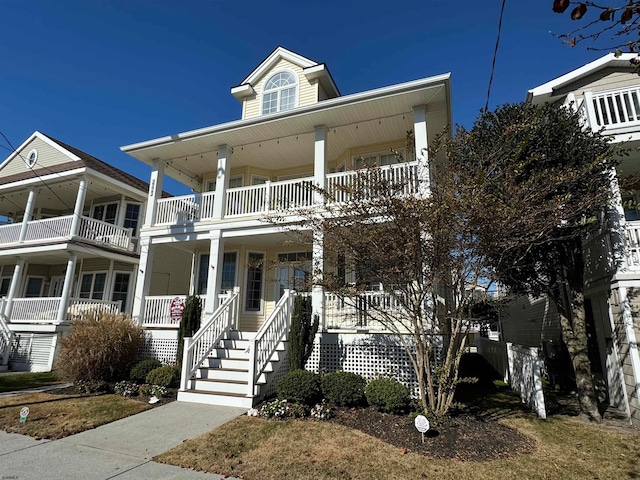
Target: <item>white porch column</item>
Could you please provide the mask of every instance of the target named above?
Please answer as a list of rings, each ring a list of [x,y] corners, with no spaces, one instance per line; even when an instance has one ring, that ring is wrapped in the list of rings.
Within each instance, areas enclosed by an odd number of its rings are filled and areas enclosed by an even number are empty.
[[[148,237],[140,237],[140,256],[137,275],[136,276],[135,288],[132,311],[132,319],[139,324],[144,320],[142,317],[145,297],[149,294],[150,285],[152,274],[152,268],[155,251],[155,246],[151,244],[151,239]]]
[[[72,219],[70,235],[73,236],[77,236],[79,233],[80,221],[83,214],[84,205],[86,197],[86,178],[81,178],[80,180]]]
[[[218,145],[218,157],[216,181],[216,186],[213,205],[213,219],[221,219],[225,216],[226,195],[226,191],[228,188],[230,175],[229,175],[231,155],[231,148],[227,145]]]
[[[313,271],[312,300],[312,316],[319,315],[319,331],[322,331],[325,321],[324,315],[325,307],[325,300],[324,289],[322,284],[324,273],[324,257],[323,232],[313,232],[313,239],[312,255]]]
[[[590,91],[585,91],[583,94],[584,110],[587,124],[591,129],[595,131],[599,129],[599,127],[596,115],[595,108],[593,101],[593,93]]]
[[[625,335],[626,335],[628,343],[628,352],[627,354],[630,360],[631,370],[633,377],[632,385],[635,384],[635,397],[640,399],[640,354],[638,344],[638,339],[636,336],[633,323],[632,306],[629,301],[627,289],[626,287],[619,287],[619,295],[622,311],[622,317]]]
[[[145,218],[144,227],[149,227],[155,224],[157,208],[157,201],[162,197],[163,183],[166,163],[158,159],[153,159],[152,170],[149,184],[149,188],[147,206]]]
[[[5,311],[4,312],[5,316],[10,323],[11,319],[11,315],[13,306],[13,301],[17,293],[19,284],[22,277],[22,271],[24,268],[25,262],[23,258],[18,258],[15,265],[5,307]]]
[[[324,190],[325,190],[327,185],[326,178],[328,172],[327,163],[327,127],[323,125],[315,126],[314,164],[314,185]],[[315,203],[323,203],[323,196],[317,191],[314,196]]]
[[[220,230],[215,230],[210,233],[210,252],[209,257],[207,289],[205,307],[205,314],[208,315],[214,312],[218,305],[218,294],[220,293],[222,280],[222,269],[224,258],[224,241]]]
[[[77,258],[77,254],[75,253],[70,253],[67,265],[59,307],[56,320],[59,323],[66,321],[66,316],[72,292],[73,281]]]
[[[428,196],[430,192],[431,175],[430,164],[428,156],[427,122],[426,115],[426,105],[413,106],[414,126],[414,145],[416,158],[418,165],[419,194]]]
[[[28,226],[28,222],[32,219],[36,196],[37,196],[37,192],[34,187],[30,187],[29,190],[28,198],[24,214],[20,232],[18,241],[21,243],[25,240]]]

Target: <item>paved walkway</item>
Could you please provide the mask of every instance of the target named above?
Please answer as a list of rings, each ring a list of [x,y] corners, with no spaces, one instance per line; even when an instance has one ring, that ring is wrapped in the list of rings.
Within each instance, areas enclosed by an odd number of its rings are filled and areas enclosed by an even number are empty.
[[[0,478],[21,480],[62,479],[68,480],[145,479],[220,479],[224,477],[153,462],[152,457],[166,451],[183,442],[215,428],[244,413],[244,408],[212,406],[175,401],[117,421],[109,424],[55,441],[38,440],[25,436],[0,432]]]

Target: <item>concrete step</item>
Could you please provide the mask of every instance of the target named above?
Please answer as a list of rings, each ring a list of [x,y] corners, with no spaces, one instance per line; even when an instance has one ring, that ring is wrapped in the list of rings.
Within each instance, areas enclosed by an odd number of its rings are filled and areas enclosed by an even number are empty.
[[[248,384],[245,376],[245,380],[219,380],[198,378],[190,382],[193,390],[208,392],[212,392],[228,394],[242,394],[246,395],[248,392]]]
[[[178,401],[184,401],[188,402],[215,405],[240,407],[250,409],[254,403],[254,398],[241,394],[229,394],[222,392],[210,392],[198,390],[188,390],[190,391],[178,392]]]

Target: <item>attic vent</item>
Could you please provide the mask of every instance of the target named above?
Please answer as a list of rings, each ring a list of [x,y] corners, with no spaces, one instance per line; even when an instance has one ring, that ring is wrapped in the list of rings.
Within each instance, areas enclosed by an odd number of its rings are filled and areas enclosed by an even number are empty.
[[[28,167],[31,168],[36,164],[38,153],[36,149],[32,149],[28,154],[25,161]]]

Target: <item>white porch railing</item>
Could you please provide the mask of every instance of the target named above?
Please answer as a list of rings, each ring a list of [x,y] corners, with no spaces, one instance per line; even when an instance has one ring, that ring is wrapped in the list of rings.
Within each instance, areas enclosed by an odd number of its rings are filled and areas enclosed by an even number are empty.
[[[640,222],[630,222],[625,225],[626,243],[626,257],[627,267],[630,269],[640,269]]]
[[[61,297],[39,297],[37,298],[14,298],[10,321],[12,323],[56,323],[61,300]],[[66,320],[70,321],[88,312],[97,310],[101,313],[119,313],[121,301],[112,301],[88,299],[72,298],[69,303]]]
[[[195,373],[201,364],[218,344],[228,330],[237,325],[239,289],[236,289],[214,312],[205,322],[194,336],[184,338],[184,346],[182,362],[182,370],[180,390],[185,392],[189,380]]]
[[[132,230],[88,217],[81,216],[78,237],[96,244],[103,245],[128,251],[133,251],[132,236]],[[73,215],[28,221],[24,243],[31,243],[70,238]],[[4,245],[18,242],[22,224],[0,225],[0,245]]]
[[[640,126],[640,86],[636,87],[630,87],[591,94],[592,96],[592,103],[587,105],[587,109],[591,109],[595,123],[592,127],[594,129],[605,127],[609,129],[624,127],[635,127]]]
[[[224,203],[224,217],[232,217],[286,212],[313,206],[314,200],[312,185],[313,176],[288,180],[227,189]],[[168,225],[193,222],[212,218],[214,192],[194,194],[157,200],[156,225]],[[417,161],[384,166],[377,170],[382,177],[390,181],[403,182],[406,187],[398,194],[413,194],[418,192],[419,174]],[[358,174],[354,171],[334,173],[327,175],[328,192],[334,196],[335,202],[345,202],[350,200],[350,195],[347,190],[354,187]]]
[[[293,301],[295,297],[292,293],[292,291],[287,289],[276,305],[273,311],[254,337],[249,346],[250,359],[249,364],[248,389],[247,396],[252,397],[255,395],[255,385],[277,349],[279,343],[285,340],[288,333],[293,309]]]
[[[391,317],[402,314],[403,308],[400,302],[397,298],[385,291],[366,291],[352,297],[342,297],[332,293],[325,293],[325,328],[332,329],[356,329],[383,330],[387,329],[381,320],[385,319],[385,312],[389,312]]]
[[[143,298],[142,317],[137,321],[141,326],[146,327],[179,328],[180,321],[175,321],[171,315],[171,304],[175,298],[186,300],[187,295],[168,295],[166,296],[147,296]],[[199,296],[202,302],[202,306],[203,318],[204,318],[206,296]],[[218,304],[220,304],[229,296],[226,294],[222,294],[218,296]]]

